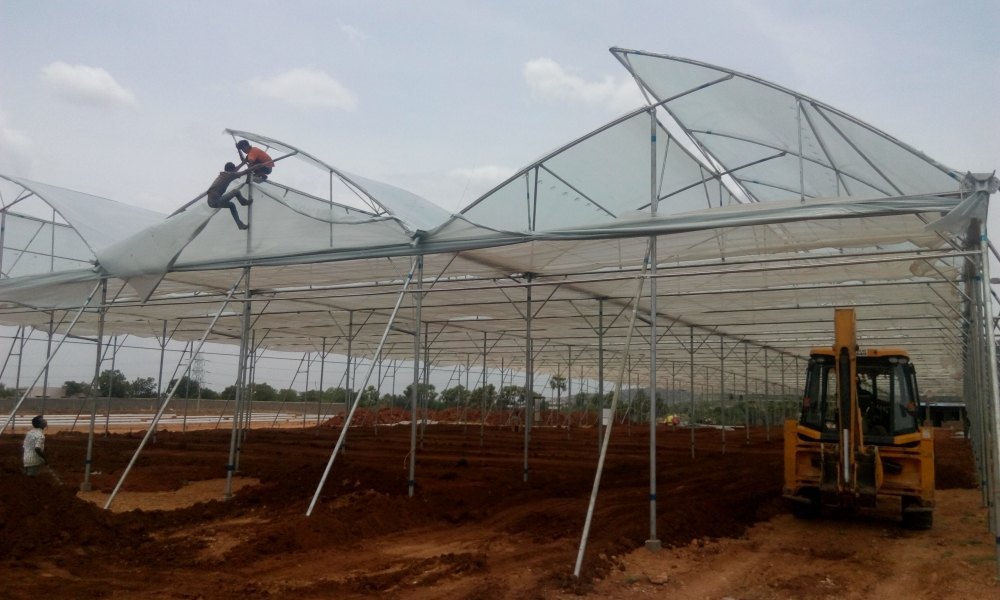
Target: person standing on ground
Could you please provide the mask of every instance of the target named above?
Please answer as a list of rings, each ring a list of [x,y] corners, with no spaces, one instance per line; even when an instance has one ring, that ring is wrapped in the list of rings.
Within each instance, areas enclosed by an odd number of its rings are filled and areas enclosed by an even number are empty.
[[[227,193],[227,189],[231,182],[243,176],[249,171],[238,172],[236,166],[231,162],[227,162],[224,167],[224,171],[220,172],[207,191],[207,200],[209,206],[216,209],[228,207],[239,229],[244,230],[248,229],[248,225],[243,223],[235,206],[232,201],[234,197],[244,206],[250,205],[252,201],[245,198],[240,192],[239,188]]]
[[[23,442],[23,464],[25,474],[29,476],[35,476],[41,466],[48,464],[47,458],[44,451],[45,445],[45,437],[44,430],[47,426],[47,422],[41,414],[32,419],[32,429],[28,431]]]
[[[237,149],[243,161],[236,168],[246,164],[253,175],[256,182],[264,181],[272,171],[274,163],[271,157],[264,151],[259,148],[254,147],[246,140],[240,140],[236,145]]]

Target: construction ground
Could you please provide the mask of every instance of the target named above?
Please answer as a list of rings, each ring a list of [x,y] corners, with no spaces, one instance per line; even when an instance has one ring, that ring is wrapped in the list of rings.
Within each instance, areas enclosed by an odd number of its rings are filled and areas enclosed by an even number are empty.
[[[529,481],[522,481],[523,430],[441,423],[426,427],[418,453],[415,497],[407,497],[409,425],[353,427],[311,517],[304,516],[340,430],[336,425],[250,430],[243,446],[233,499],[222,501],[230,436],[226,430],[161,431],[140,457],[109,512],[101,508],[139,443],[142,432],[101,434],[94,442],[93,492],[79,493],[88,436],[79,432],[51,432],[47,440],[53,470],[33,479],[19,473],[20,436],[0,437],[0,570],[5,598],[217,599],[232,598],[456,598],[479,599],[552,598],[1000,598],[996,562],[969,445],[958,426],[936,428],[937,509],[932,530],[903,530],[895,506],[860,515],[828,515],[816,520],[793,519],[782,500],[782,442],[779,428],[752,430],[748,444],[743,430],[723,431],[698,428],[693,445],[690,430],[658,427],[658,536],[664,548],[655,554],[642,547],[649,536],[649,431],[645,425],[615,425],[580,579],[573,572],[597,462],[596,429],[539,427],[531,433]]]

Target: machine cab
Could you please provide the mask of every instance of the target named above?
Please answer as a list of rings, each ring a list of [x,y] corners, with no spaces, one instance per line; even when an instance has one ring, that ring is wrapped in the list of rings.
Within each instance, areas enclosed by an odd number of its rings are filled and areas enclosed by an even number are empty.
[[[864,444],[891,444],[898,436],[917,433],[919,425],[919,401],[914,368],[903,350],[892,353],[874,351],[867,353],[858,351],[855,382],[858,409],[861,419],[861,430]],[[799,421],[799,426],[819,434],[819,440],[836,442],[841,428],[840,395],[835,354],[815,348],[809,362]]]

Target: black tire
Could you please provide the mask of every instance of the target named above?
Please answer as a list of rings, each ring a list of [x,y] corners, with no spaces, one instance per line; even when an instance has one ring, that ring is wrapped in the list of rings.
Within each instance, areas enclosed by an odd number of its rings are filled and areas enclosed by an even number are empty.
[[[917,530],[927,530],[932,528],[933,524],[933,512],[903,512],[903,526],[908,529]]]
[[[796,518],[805,519],[813,519],[819,517],[821,512],[818,490],[812,489],[804,489],[799,491],[799,497],[808,500],[808,502],[793,502],[792,509],[792,513]]]
[[[904,528],[915,530],[927,530],[932,528],[933,524],[933,511],[916,511],[906,510],[911,506],[918,503],[915,499],[904,498],[902,504],[902,523]]]

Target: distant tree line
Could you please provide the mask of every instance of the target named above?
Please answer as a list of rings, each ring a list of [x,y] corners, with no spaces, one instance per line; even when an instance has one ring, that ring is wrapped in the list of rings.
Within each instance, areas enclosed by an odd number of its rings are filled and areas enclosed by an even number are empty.
[[[472,390],[459,385],[438,392],[434,384],[417,384],[419,404],[433,410],[465,406],[478,407],[481,403],[492,409],[507,410],[524,406],[525,392],[524,386],[508,385],[498,389],[492,384]],[[339,387],[301,392],[290,388],[277,389],[264,381],[248,385],[248,394],[257,401],[344,403],[353,402],[356,392]],[[154,398],[158,396],[156,381],[153,377],[140,377],[130,380],[118,369],[102,371],[97,381],[95,393],[99,397],[124,398]],[[174,394],[174,398],[235,399],[237,386],[231,385],[219,391],[214,390],[187,376],[182,376]],[[412,387],[411,383],[399,394],[384,393],[380,395],[374,386],[368,386],[360,396],[362,405],[379,405],[406,409],[410,407]],[[91,393],[91,383],[67,380],[62,387],[66,397],[88,397]],[[580,408],[591,402],[596,395],[581,394],[575,396],[576,403]],[[544,397],[535,391],[536,405],[547,409]],[[165,396],[178,379],[172,379],[159,394]],[[13,391],[0,385],[0,396],[13,395]],[[566,399],[567,409],[571,400]]]
[[[98,396],[121,398],[127,397],[140,398],[153,398],[157,397],[156,380],[151,377],[138,377],[130,382],[120,370],[104,370],[97,379],[96,391]],[[90,395],[92,388],[90,382],[66,381],[63,385],[63,392],[66,397],[85,397]]]

